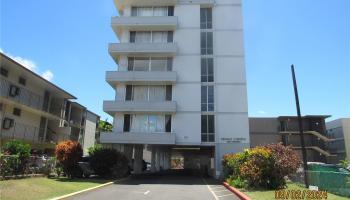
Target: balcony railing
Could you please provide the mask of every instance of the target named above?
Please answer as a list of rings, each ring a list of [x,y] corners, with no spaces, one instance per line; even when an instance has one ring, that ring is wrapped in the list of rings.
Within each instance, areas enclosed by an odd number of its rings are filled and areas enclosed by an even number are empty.
[[[100,143],[109,143],[128,144],[128,143],[135,144],[175,144],[176,137],[176,133],[139,133],[129,132],[131,133],[101,133],[100,138]]]
[[[175,43],[112,43],[110,44],[109,45],[109,52],[114,58],[118,58],[121,55],[151,55],[168,56],[172,56],[176,55],[177,51],[177,44]]]
[[[56,117],[60,117],[62,106],[52,102],[51,103],[49,111],[44,110],[43,107],[44,100],[43,96],[42,96],[31,91],[22,86],[16,84],[12,82],[2,78],[0,78],[0,96],[16,102],[23,105],[42,111],[49,113],[56,116]],[[63,105],[63,101],[62,99],[62,103]]]
[[[12,83],[2,78],[0,80],[0,94],[1,96],[12,100],[24,105],[37,109],[42,110],[43,102],[43,97],[39,95],[32,92],[25,88]],[[13,91],[11,92],[11,88],[13,88],[12,90],[16,90],[15,87],[19,88],[18,89],[18,93],[17,93]]]
[[[108,71],[106,74],[106,80],[113,88],[118,83],[129,83],[148,84],[172,84],[176,82],[177,78],[177,73],[173,71]]]
[[[148,30],[157,31],[164,31],[175,30],[177,26],[178,22],[178,20],[177,16],[152,16],[148,17],[138,16],[121,16],[117,17],[113,17],[111,22],[113,30],[120,36],[123,29],[126,30],[131,30],[135,31],[140,30],[144,31]]]
[[[8,129],[3,129],[5,128],[1,127],[1,138],[20,139],[26,140],[32,142],[38,143],[39,142],[43,142],[44,140],[43,135],[39,137],[39,133],[43,131],[45,131],[44,130],[37,127],[20,123],[14,122],[13,126],[12,127]]]
[[[172,113],[176,112],[176,109],[177,105],[175,101],[164,101],[160,102],[144,101],[139,101],[141,102],[135,101],[104,101],[103,106],[104,111],[110,114],[114,115],[114,113],[119,112],[136,112],[140,113],[144,112],[151,113]]]

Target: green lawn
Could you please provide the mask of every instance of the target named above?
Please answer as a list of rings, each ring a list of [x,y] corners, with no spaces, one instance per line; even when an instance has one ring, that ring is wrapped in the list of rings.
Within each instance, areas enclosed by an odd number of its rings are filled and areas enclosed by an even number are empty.
[[[275,192],[274,190],[270,191],[264,190],[254,190],[238,189],[243,192],[247,195],[253,200],[268,200],[275,199]],[[298,185],[294,183],[288,183],[287,186],[289,186],[285,189],[290,190],[304,190],[307,188]],[[327,200],[349,200],[349,198],[335,195],[328,193],[328,197]]]
[[[85,189],[103,184],[109,182],[108,180],[94,179],[75,179],[71,180],[66,178],[45,178],[42,177],[38,178],[28,178],[13,180],[0,181],[0,200],[33,200],[48,199],[79,191]]]

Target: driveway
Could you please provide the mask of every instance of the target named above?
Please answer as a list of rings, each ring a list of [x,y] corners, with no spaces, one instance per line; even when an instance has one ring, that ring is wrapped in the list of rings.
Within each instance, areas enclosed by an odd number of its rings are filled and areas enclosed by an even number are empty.
[[[69,198],[69,200],[146,200],[219,200],[239,200],[239,198],[234,195],[214,179],[206,179],[194,176],[166,175],[145,175],[139,176],[132,177],[127,180],[107,186]]]

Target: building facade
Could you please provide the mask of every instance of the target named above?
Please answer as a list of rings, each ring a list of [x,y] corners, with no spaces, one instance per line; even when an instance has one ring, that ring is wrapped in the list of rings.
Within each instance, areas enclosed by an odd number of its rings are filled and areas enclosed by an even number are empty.
[[[1,53],[0,83],[0,137],[1,145],[5,142],[12,139],[19,139],[30,143],[33,149],[41,150],[43,153],[52,154],[55,146],[58,142],[69,139],[80,141],[86,150],[92,142],[86,136],[90,137],[91,132],[96,132],[96,127],[99,117],[94,114],[95,118],[90,117],[90,112],[84,107],[72,101],[75,97],[57,86],[39,76],[7,56]],[[90,123],[95,123],[92,131]]]
[[[249,118],[251,145],[252,147],[282,142],[285,145],[291,145],[298,151],[301,157],[301,149],[299,127],[298,122],[298,118],[294,116],[282,116],[275,118]],[[307,161],[310,162],[336,163],[335,159],[338,155],[329,149],[329,145],[336,140],[327,134],[325,119],[330,116],[324,116],[310,115],[308,116],[303,116],[302,119],[305,145],[307,152]]]
[[[140,166],[143,156],[142,149],[146,148],[152,152],[151,165],[154,171],[171,168],[177,160],[181,160],[185,169],[201,170],[212,175],[220,176],[221,170],[221,159],[224,154],[240,151],[249,146],[249,131],[247,107],[247,96],[243,40],[242,9],[240,0],[198,0],[194,1],[186,0],[115,0],[115,4],[119,12],[119,17],[112,17],[112,27],[121,42],[109,44],[109,53],[118,65],[118,70],[106,72],[106,80],[115,90],[115,99],[104,102],[104,111],[114,117],[114,128],[113,133],[101,133],[100,142],[120,148],[130,159],[134,159],[134,173],[140,172]]]
[[[336,161],[344,160],[346,159],[350,160],[350,118],[343,118],[335,120],[326,123],[327,129],[327,133],[328,137],[332,137],[332,138],[336,139],[329,144],[330,151],[338,155],[336,159]]]

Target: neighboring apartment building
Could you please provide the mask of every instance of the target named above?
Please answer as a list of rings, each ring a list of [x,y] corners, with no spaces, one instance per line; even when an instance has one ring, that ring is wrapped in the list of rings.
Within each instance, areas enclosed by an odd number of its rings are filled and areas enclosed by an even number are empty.
[[[336,161],[338,161],[346,159],[350,160],[350,118],[343,118],[335,120],[326,123],[327,129],[327,135],[335,139],[336,140],[329,143],[329,148],[331,152],[338,155],[338,157],[336,157]]]
[[[298,118],[295,116],[282,116],[275,118],[249,118],[251,147],[281,142],[285,145],[291,145],[301,154],[300,136],[298,122]],[[323,115],[309,115],[309,116],[302,116],[305,145],[307,152],[307,162],[314,162],[335,163],[334,159],[338,155],[332,153],[329,148],[329,144],[335,140],[327,136],[325,119],[331,116]]]
[[[0,71],[0,137],[1,145],[5,142],[12,139],[20,139],[32,144],[33,149],[43,150],[46,153],[52,154],[55,146],[59,142],[63,140],[70,139],[80,141],[85,149],[92,145],[94,142],[96,127],[99,117],[89,111],[84,107],[72,101],[75,97],[57,86],[39,76],[7,56],[1,53],[0,62],[1,66]],[[91,123],[95,124],[92,127]]]
[[[241,0],[199,0],[194,1],[186,0],[114,0],[120,16],[112,18],[112,27],[119,39],[120,43],[109,44],[109,52],[118,65],[118,70],[106,72],[106,81],[115,89],[116,93],[114,100],[104,102],[104,111],[114,117],[114,133],[101,133],[100,142],[118,147],[130,158],[134,158],[134,172],[138,174],[141,170],[140,164],[143,157],[142,149],[147,145],[147,149],[152,151],[151,165],[153,171],[169,168],[171,159],[176,157],[184,161],[183,165],[185,169],[199,170],[219,177],[221,172],[221,159],[224,154],[238,152],[249,146],[249,129],[247,107],[247,97],[243,41]]]

